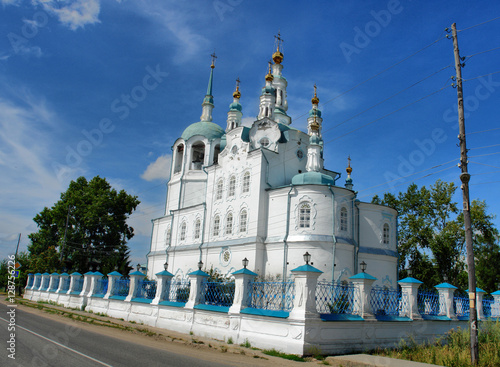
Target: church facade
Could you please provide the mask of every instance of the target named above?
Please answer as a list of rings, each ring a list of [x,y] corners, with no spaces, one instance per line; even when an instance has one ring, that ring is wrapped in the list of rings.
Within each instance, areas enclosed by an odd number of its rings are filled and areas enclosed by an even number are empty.
[[[200,121],[188,126],[174,144],[171,171],[164,216],[153,220],[151,247],[148,257],[148,278],[153,279],[168,263],[168,270],[181,280],[197,269],[200,260],[206,270],[212,269],[226,276],[241,268],[243,258],[249,259],[248,268],[264,278],[286,280],[290,278],[292,269],[304,264],[303,253],[308,252],[315,267],[323,272],[320,279],[331,281],[342,281],[359,272],[361,262],[368,264],[370,274],[378,279],[376,284],[397,287],[397,211],[387,207],[359,201],[353,188],[350,163],[346,169],[347,178],[341,183],[341,173],[324,168],[322,130],[322,116],[315,87],[305,133],[292,126],[292,120],[287,114],[287,81],[283,74],[283,55],[278,44],[260,96],[259,115],[251,127],[242,126],[242,106],[239,101],[241,96],[238,83],[227,115],[226,130],[212,121],[213,98],[212,93],[214,66],[212,62],[207,92],[202,103],[202,113]]]

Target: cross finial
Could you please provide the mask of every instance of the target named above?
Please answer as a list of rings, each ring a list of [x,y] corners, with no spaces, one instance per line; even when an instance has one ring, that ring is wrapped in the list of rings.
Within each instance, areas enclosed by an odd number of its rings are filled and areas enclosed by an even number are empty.
[[[314,86],[314,97],[317,97],[317,87],[315,83]]]
[[[274,36],[277,42],[277,51],[280,51],[280,47],[282,42],[283,42],[285,41],[281,38],[280,31],[278,31],[278,35],[276,37],[276,35]]]
[[[348,159],[348,165],[350,168],[351,159],[349,154]]]
[[[215,61],[217,58],[216,53],[215,55],[215,51],[210,55],[212,59],[211,69],[212,68],[216,67],[215,66]]]

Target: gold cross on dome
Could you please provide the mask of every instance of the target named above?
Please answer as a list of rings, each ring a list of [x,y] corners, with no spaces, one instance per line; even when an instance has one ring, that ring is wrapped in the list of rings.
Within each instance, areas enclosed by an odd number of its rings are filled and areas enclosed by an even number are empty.
[[[214,66],[215,62],[215,61],[217,58],[216,53],[215,55],[215,51],[210,55],[212,59],[212,67]]]
[[[281,44],[284,42],[284,41],[280,34],[280,32],[279,30],[277,37],[276,35],[274,36],[277,42],[277,49],[279,52]]]

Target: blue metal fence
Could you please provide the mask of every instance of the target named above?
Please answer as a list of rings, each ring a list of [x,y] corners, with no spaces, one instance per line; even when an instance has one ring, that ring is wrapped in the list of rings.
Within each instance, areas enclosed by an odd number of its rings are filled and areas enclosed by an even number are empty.
[[[371,289],[370,298],[370,304],[374,314],[378,316],[408,316],[408,302],[407,295],[403,293],[398,289],[389,288],[385,287],[376,286]]]
[[[60,279],[59,277],[55,277],[52,282],[51,287],[48,291],[50,292],[54,292],[58,289],[59,285]]]
[[[229,307],[233,304],[235,287],[235,282],[215,282],[203,281],[201,286],[202,288],[202,295],[200,304],[219,306]]]
[[[316,294],[316,308],[319,314],[353,314],[360,300],[359,290],[351,283],[345,283],[321,281],[317,283]]]
[[[40,287],[42,279],[41,277],[38,277],[36,280],[34,288],[37,289]]]
[[[168,294],[164,294],[163,299],[166,301],[184,303],[188,302],[190,291],[190,287],[191,285],[190,280],[186,279],[187,280],[178,280],[172,279],[170,284],[170,288]],[[168,287],[165,287],[165,291],[166,291]]]
[[[483,312],[485,317],[491,317],[492,315],[492,307],[494,303],[494,299],[493,296],[489,295],[485,295],[483,298]]]
[[[270,310],[291,311],[293,307],[293,301],[295,294],[295,284],[292,280],[287,282],[249,282],[249,289],[248,306],[252,308]]]
[[[45,277],[47,278],[43,279],[43,285],[41,289],[42,290],[47,290],[49,285],[50,279],[51,278]]]
[[[469,316],[469,307],[470,307],[468,295],[466,292],[460,291],[456,291],[454,295],[453,303],[454,305],[454,310],[457,317],[468,318]]]
[[[28,283],[27,288],[31,288],[33,285],[34,281],[34,277],[30,277],[28,280]]]
[[[430,315],[435,316],[439,315],[440,309],[440,296],[438,292],[433,290],[423,289],[419,289],[417,296],[417,302],[418,310],[421,315]]]
[[[61,291],[68,291],[70,286],[70,281],[71,281],[70,277],[65,277],[67,278],[64,278],[62,286]]]
[[[137,291],[136,298],[150,299],[154,299],[155,298],[157,285],[156,281],[140,280],[139,279],[137,286]]]
[[[128,278],[122,278],[120,279],[116,279],[114,283],[113,295],[116,296],[126,297],[129,293],[130,279]]]
[[[75,278],[74,280],[73,293],[80,293],[83,289],[84,278],[82,277],[78,277],[80,278]]]
[[[106,277],[101,278],[97,279],[97,283],[95,289],[95,291],[93,295],[98,296],[103,296],[106,294],[108,286],[108,278]]]

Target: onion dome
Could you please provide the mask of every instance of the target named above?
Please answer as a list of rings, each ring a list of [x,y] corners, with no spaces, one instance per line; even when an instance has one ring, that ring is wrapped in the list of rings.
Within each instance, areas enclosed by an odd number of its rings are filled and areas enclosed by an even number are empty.
[[[225,131],[218,125],[212,122],[203,121],[201,122],[193,123],[186,128],[180,137],[186,141],[192,137],[197,135],[202,136],[206,138],[210,141],[215,139],[220,138],[225,134]]]
[[[334,186],[335,182],[332,177],[322,173],[318,172],[310,171],[312,172],[307,172],[296,175],[292,178],[292,185],[310,184],[329,185]]]
[[[314,95],[312,99],[311,98],[311,103],[314,105],[318,105],[319,103],[319,98],[317,96],[317,88],[315,83],[314,88]]]

